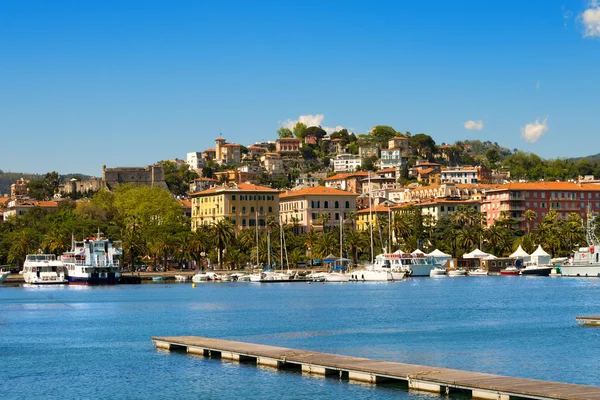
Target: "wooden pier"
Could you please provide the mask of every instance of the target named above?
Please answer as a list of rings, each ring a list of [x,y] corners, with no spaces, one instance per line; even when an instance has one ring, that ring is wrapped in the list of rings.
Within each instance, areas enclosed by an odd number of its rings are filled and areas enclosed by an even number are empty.
[[[375,384],[385,382],[396,382],[407,385],[407,389],[438,393],[443,395],[455,392],[470,392],[473,398],[480,399],[508,400],[513,399],[600,399],[600,387],[520,378],[457,370],[383,361],[325,353],[225,340],[191,336],[178,337],[151,337],[152,342],[157,349],[177,351],[184,351],[191,354],[240,362],[245,362],[267,367],[296,370],[302,373],[337,377],[348,380]]]
[[[600,326],[600,316],[576,316],[576,320],[578,325],[582,324],[584,326]]]

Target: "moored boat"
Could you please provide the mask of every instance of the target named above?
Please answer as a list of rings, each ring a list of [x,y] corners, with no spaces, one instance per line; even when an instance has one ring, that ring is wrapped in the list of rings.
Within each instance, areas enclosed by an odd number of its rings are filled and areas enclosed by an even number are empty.
[[[192,277],[185,275],[175,275],[175,280],[178,282],[183,282],[187,281]]]
[[[517,268],[513,266],[510,266],[500,271],[500,275],[509,276],[517,276],[521,274],[521,271]]]
[[[43,285],[52,284],[68,284],[67,271],[64,264],[61,260],[58,260],[54,254],[31,254],[26,256],[21,273],[25,282],[29,284]]]
[[[524,268],[520,271],[522,275],[535,276],[549,276],[554,268],[549,265],[539,265],[532,263],[526,263]]]
[[[468,275],[471,276],[486,276],[488,275],[488,271],[484,269],[480,268],[477,269],[468,271]]]
[[[453,277],[461,276],[465,276],[467,275],[467,271],[463,269],[451,269],[447,271],[448,275],[448,276]]]
[[[166,281],[166,277],[162,276],[154,276],[156,277],[152,277],[152,281],[155,282],[161,282]]]
[[[61,259],[67,271],[68,280],[69,284],[88,285],[110,285],[118,283],[120,274],[120,266],[119,257],[122,253],[121,241],[112,241],[101,237],[99,231],[96,238],[83,241],[73,241],[72,246],[72,250],[62,254]]]
[[[439,276],[445,276],[447,272],[445,268],[438,267],[434,267],[430,272],[430,276],[432,277]]]
[[[597,215],[592,213],[588,206],[586,230],[586,235],[587,247],[581,247],[577,250],[573,252],[573,256],[565,262],[560,264],[560,272],[562,276],[593,277],[600,277],[600,244],[596,235],[596,227],[595,223]]]
[[[10,272],[8,272],[0,271],[0,284],[2,284],[10,274]]]

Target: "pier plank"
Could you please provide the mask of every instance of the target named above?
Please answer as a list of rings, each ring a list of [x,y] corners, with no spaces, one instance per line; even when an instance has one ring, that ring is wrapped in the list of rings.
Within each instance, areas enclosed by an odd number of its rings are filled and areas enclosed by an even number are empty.
[[[347,372],[356,376],[375,377],[408,381],[410,387],[440,388],[445,387],[464,389],[479,392],[491,392],[492,395],[538,399],[591,400],[600,400],[600,387],[530,379],[492,374],[393,362],[326,353],[226,340],[191,336],[177,336],[173,337],[152,337],[151,340],[159,347],[199,348],[239,356],[260,358],[261,357],[269,358],[285,364],[297,364],[314,371],[340,371]],[[421,383],[411,386],[410,381]]]

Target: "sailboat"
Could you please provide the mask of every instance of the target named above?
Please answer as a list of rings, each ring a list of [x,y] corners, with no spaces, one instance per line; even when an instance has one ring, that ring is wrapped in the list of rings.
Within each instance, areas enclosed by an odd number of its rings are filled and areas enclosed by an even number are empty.
[[[285,247],[284,235],[282,221],[279,221],[280,227],[280,258],[281,270],[280,272],[271,270],[265,271],[262,272],[261,282],[269,281],[287,281],[291,279],[291,275],[289,269],[289,263],[288,266],[287,272],[284,272],[283,267],[283,263]],[[268,248],[269,268],[271,263],[270,233],[269,231],[267,234],[268,244]]]
[[[258,213],[256,213],[255,218],[255,229],[256,251],[256,264],[255,268],[259,268],[260,266],[259,251],[259,241],[258,218]],[[260,282],[262,278],[262,276],[260,272],[258,273],[252,273],[248,275],[248,281],[253,282]],[[242,280],[243,282],[247,279],[243,278]],[[238,280],[239,282],[239,277]]]
[[[350,260],[344,258],[343,255],[343,215],[340,219],[340,258],[334,261],[329,273],[325,275],[325,282],[346,282],[350,281],[351,275],[344,272],[344,270]]]

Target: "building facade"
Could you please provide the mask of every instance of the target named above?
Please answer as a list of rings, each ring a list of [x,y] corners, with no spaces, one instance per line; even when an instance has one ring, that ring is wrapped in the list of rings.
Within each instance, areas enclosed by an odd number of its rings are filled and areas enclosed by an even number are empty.
[[[369,175],[368,172],[354,172],[356,173],[337,174],[331,177],[325,179],[325,186],[329,188],[333,188],[345,191],[348,191],[356,194],[360,194],[362,190],[362,185],[361,180]],[[376,174],[372,174],[373,178]]]
[[[495,221],[505,216],[515,219],[521,223],[520,228],[525,231],[536,228],[549,211],[555,211],[560,218],[567,219],[570,213],[575,213],[585,220],[588,208],[594,213],[600,212],[600,185],[583,185],[572,182],[535,182],[519,183],[515,182],[499,186],[492,190],[487,191],[481,210],[486,214],[486,221],[488,226],[493,225]],[[535,218],[528,221],[525,214],[527,210],[535,211]]]
[[[333,161],[333,168],[334,172],[353,172],[357,170],[362,164],[362,160],[360,156],[349,154],[338,154]]]
[[[260,229],[265,228],[267,219],[271,217],[277,219],[279,215],[279,191],[271,188],[247,183],[220,186],[194,193],[190,196],[192,203],[192,215],[191,220],[192,230],[196,230],[199,226],[204,225],[210,226],[220,220],[229,219],[237,231],[258,226]]]
[[[348,224],[353,222],[347,218],[356,211],[356,196],[355,194],[332,188],[320,186],[316,186],[293,191],[288,191],[280,195],[279,206],[280,217],[283,223],[287,224],[291,223],[299,227],[302,232],[308,232],[311,228],[320,229],[332,226],[339,226],[341,222]]]
[[[202,157],[202,152],[189,152],[186,156],[186,162],[190,169],[191,170],[198,172],[203,168],[205,164],[205,160]]]
[[[478,166],[474,167],[466,166],[454,167],[442,168],[441,173],[441,182],[450,182],[462,184],[466,184],[491,183],[491,170],[484,166]]]

